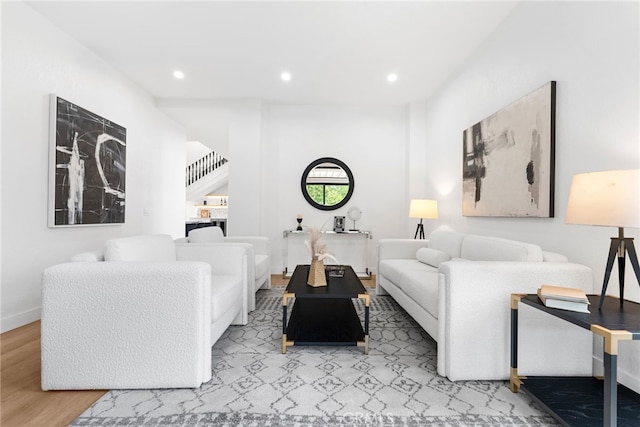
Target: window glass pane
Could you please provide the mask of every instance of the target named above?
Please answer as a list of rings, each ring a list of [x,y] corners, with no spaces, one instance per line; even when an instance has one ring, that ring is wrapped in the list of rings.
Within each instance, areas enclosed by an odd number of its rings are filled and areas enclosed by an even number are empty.
[[[308,194],[315,202],[319,204],[324,205],[323,185],[313,184],[311,185],[307,185],[306,188]]]
[[[335,205],[339,203],[345,198],[347,194],[349,189],[349,185],[326,185],[325,190],[326,200],[324,204],[328,206]]]

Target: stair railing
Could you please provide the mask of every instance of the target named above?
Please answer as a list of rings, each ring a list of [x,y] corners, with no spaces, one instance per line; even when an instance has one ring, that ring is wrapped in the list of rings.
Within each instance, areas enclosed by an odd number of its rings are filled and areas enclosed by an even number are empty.
[[[187,187],[216,170],[229,161],[216,152],[211,152],[192,163],[186,167],[186,187]]]

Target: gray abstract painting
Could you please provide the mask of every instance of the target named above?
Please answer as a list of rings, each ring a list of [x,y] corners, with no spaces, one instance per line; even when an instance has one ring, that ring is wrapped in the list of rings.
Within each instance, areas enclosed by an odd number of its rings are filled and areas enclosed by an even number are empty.
[[[109,224],[123,224],[125,219],[126,129],[119,125],[57,96],[51,95],[52,117],[52,141],[50,183],[50,202],[49,227]]]
[[[515,217],[554,217],[555,103],[556,81],[551,81],[515,102],[463,131],[463,216]]]

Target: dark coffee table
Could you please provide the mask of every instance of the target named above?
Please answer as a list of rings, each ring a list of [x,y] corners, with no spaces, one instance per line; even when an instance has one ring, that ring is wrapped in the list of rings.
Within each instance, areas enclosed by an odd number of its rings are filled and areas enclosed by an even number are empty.
[[[327,286],[321,287],[314,287],[307,285],[307,281],[310,265],[298,265],[295,269],[283,296],[283,326],[282,353],[286,353],[287,347],[297,345],[352,346],[364,347],[364,353],[368,354],[369,336],[369,313],[370,297],[363,285],[351,266],[344,266],[344,276],[335,278],[326,271]],[[364,323],[363,327],[352,301],[353,298],[363,299],[365,304]],[[287,311],[288,303],[291,298],[295,298],[290,318],[287,325]]]

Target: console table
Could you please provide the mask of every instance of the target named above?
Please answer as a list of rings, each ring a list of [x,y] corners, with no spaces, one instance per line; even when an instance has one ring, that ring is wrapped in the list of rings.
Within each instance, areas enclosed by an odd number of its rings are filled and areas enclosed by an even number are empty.
[[[371,278],[371,271],[369,267],[370,257],[370,251],[369,247],[372,236],[370,231],[359,230],[355,231],[336,232],[332,231],[322,231],[322,238],[328,248],[328,252],[338,260],[340,265],[350,265],[356,273],[358,277],[365,278]],[[309,231],[297,231],[285,230],[283,233],[283,277],[290,277],[295,269],[297,265],[309,264],[311,257],[308,249],[305,245],[305,241],[309,239]]]
[[[604,300],[602,310],[598,310],[600,295],[589,295],[591,313],[582,313],[545,307],[536,294],[511,294],[511,370],[510,383],[512,392],[517,392],[520,387],[535,399],[554,415],[563,425],[574,426],[640,426],[640,395],[617,383],[617,359],[619,342],[625,340],[640,340],[640,304],[625,299],[622,309],[618,298],[606,296]],[[522,303],[588,330],[604,338],[604,379],[588,377],[519,377],[517,372],[518,350],[518,303]]]

